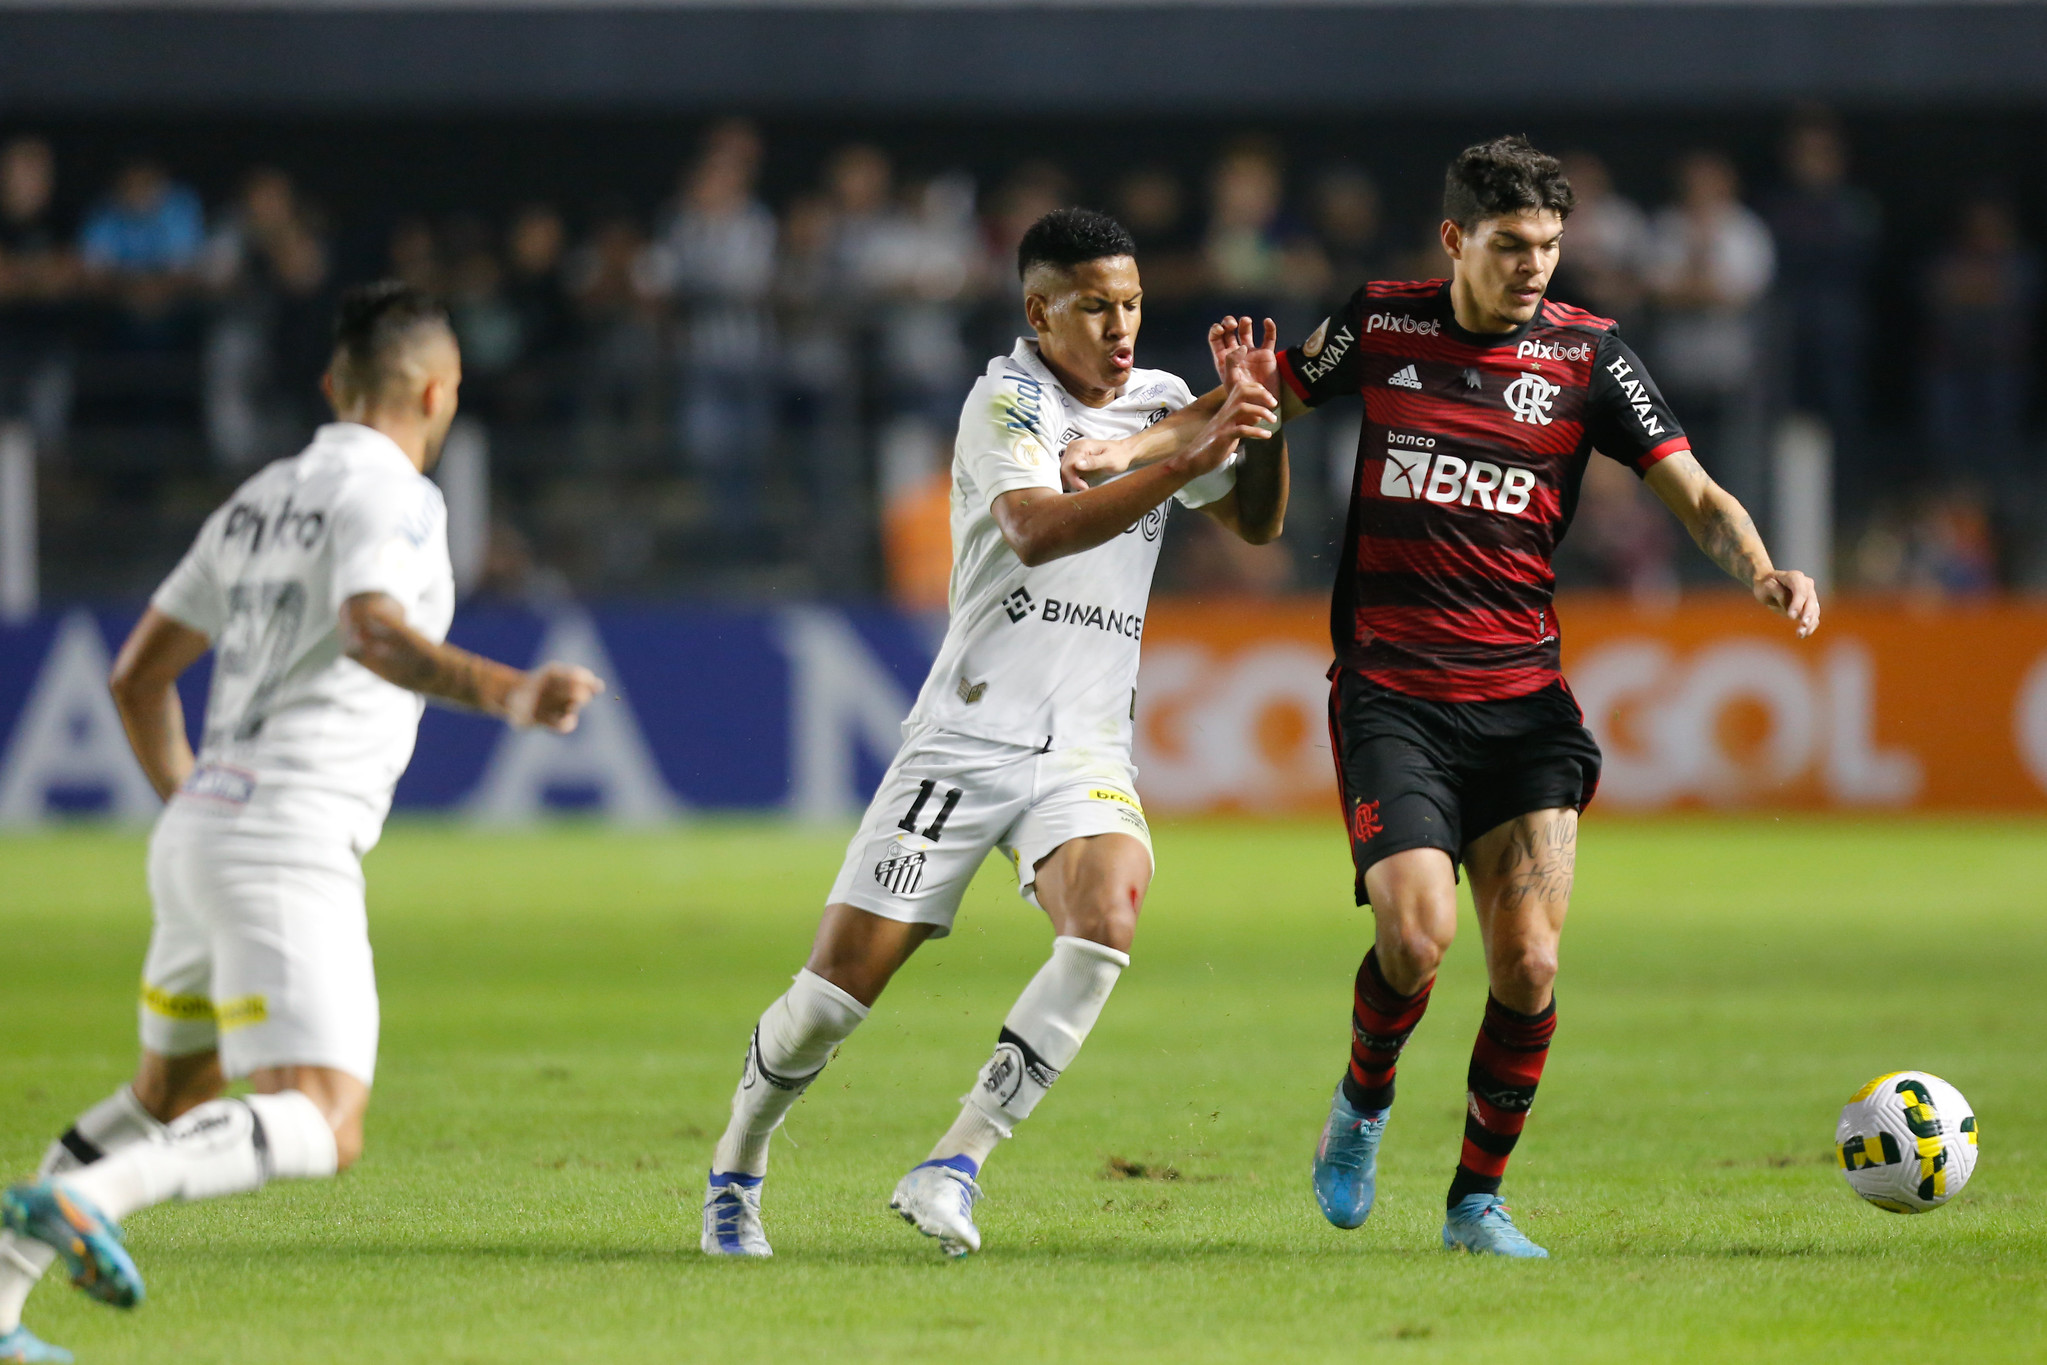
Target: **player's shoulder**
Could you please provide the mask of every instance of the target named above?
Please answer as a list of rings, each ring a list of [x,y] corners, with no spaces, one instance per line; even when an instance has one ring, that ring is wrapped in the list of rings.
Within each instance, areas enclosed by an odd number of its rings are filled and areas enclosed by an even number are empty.
[[[1133,368],[1118,405],[1141,407],[1162,405],[1174,410],[1186,406],[1194,400],[1191,388],[1181,377],[1170,371],[1139,368]]]
[[[996,428],[1031,432],[1043,440],[1060,419],[1056,414],[1056,398],[1051,385],[1013,354],[995,357],[970,391],[962,412],[963,433],[977,423]]]
[[[1569,328],[1604,334],[1615,332],[1618,326],[1616,320],[1546,296],[1540,306],[1539,319],[1543,326],[1554,328]]]

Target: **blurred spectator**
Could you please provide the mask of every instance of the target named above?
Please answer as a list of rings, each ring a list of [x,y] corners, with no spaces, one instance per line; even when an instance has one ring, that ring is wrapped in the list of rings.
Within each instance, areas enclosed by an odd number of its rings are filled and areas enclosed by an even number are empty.
[[[2002,506],[2009,506],[2020,489],[2028,381],[2033,362],[2033,323],[2040,303],[2041,271],[2039,256],[2021,242],[2012,208],[2000,198],[1980,195],[1964,205],[1954,237],[1927,269],[1923,284],[1927,342],[1921,366],[1926,445],[1937,461],[1936,477],[1943,481],[1970,480]]]
[[[587,464],[599,467],[642,464],[659,446],[661,384],[661,342],[656,295],[660,281],[649,265],[648,242],[631,211],[614,205],[601,210],[591,237],[570,256],[565,274],[581,337],[576,405],[582,429],[580,438]]]
[[[1767,226],[1738,200],[1738,177],[1730,160],[1715,152],[1697,152],[1685,158],[1677,168],[1678,202],[1656,214],[1650,225],[1647,275],[1659,317],[1647,358],[1710,472],[1750,508],[1764,506],[1760,304],[1776,270],[1774,250]]]
[[[504,271],[496,252],[495,234],[480,218],[465,215],[450,221],[444,234],[446,264],[445,295],[452,323],[462,348],[465,386],[473,413],[489,421],[498,417],[499,382],[516,361],[521,347],[517,316],[504,291]]]
[[[1359,167],[1340,163],[1325,170],[1316,181],[1313,202],[1315,235],[1326,277],[1323,306],[1333,311],[1368,281],[1388,278],[1393,271],[1392,251],[1384,236],[1382,199],[1375,181]]]
[[[1565,171],[1578,200],[1569,220],[1554,291],[1564,299],[1616,320],[1630,336],[1641,319],[1645,300],[1645,272],[1649,242],[1649,222],[1639,206],[1616,191],[1604,161],[1582,150],[1563,157]]]
[[[1180,179],[1163,167],[1142,167],[1127,174],[1117,185],[1112,209],[1136,242],[1145,295],[1147,318],[1161,319],[1163,310],[1171,309],[1199,291],[1203,270],[1187,220],[1185,197]]]
[[[769,297],[774,279],[777,226],[773,215],[755,196],[762,149],[753,125],[735,119],[718,124],[706,135],[699,157],[685,173],[655,255],[660,281],[677,305],[678,430],[683,450],[708,487],[726,549],[734,553],[759,548],[760,493],[772,434],[772,316]]]
[[[1995,591],[1998,582],[1996,540],[1981,491],[1964,485],[1879,512],[1856,543],[1851,566],[1858,587],[1870,590],[1903,592],[1937,599],[1978,597]]]
[[[1865,458],[1867,293],[1882,224],[1874,197],[1847,182],[1848,154],[1838,125],[1823,113],[1809,112],[1792,124],[1782,149],[1786,183],[1766,207],[1777,251],[1780,296],[1787,333],[1789,406],[1821,417],[1833,433],[1838,468],[1848,469]]]
[[[205,245],[204,213],[198,195],[188,187],[173,182],[160,164],[147,160],[130,163],[118,176],[112,192],[86,219],[80,237],[80,256],[92,279],[108,287],[137,315],[147,317],[163,313],[188,293]]]
[[[1211,172],[1209,218],[1202,248],[1212,291],[1238,301],[1239,307],[1252,307],[1280,296],[1287,279],[1286,245],[1281,232],[1283,177],[1276,153],[1260,141],[1245,141],[1226,150]]]
[[[802,539],[802,551],[820,587],[853,587],[860,581],[856,573],[848,583],[848,566],[861,564],[866,507],[858,427],[858,381],[851,337],[852,318],[840,272],[836,217],[831,202],[822,196],[805,196],[791,206],[784,222],[774,295],[777,316],[779,403],[788,462],[801,472],[808,533]]]
[[[401,220],[393,229],[388,246],[388,260],[391,275],[414,287],[433,294],[443,294],[446,285],[438,244],[431,227],[424,219],[413,217]]]
[[[1015,271],[1017,249],[1027,228],[1047,213],[1070,204],[1074,195],[1070,180],[1056,164],[1045,160],[1034,160],[1019,166],[1007,177],[995,195],[994,212],[988,217],[985,234],[987,253],[993,263],[995,276],[1004,284],[1000,292],[1009,301],[1021,300],[1021,285]],[[998,338],[1013,337],[1019,322],[1013,305],[1003,304]],[[1006,351],[1010,343],[998,339],[992,345]]]
[[[43,451],[61,447],[70,406],[72,363],[68,333],[68,304],[77,286],[77,266],[54,217],[55,161],[47,141],[23,136],[0,148],[0,422],[28,421]]]
[[[562,416],[567,401],[565,368],[574,337],[574,318],[563,275],[568,241],[566,226],[559,212],[548,204],[530,204],[516,214],[506,234],[506,300],[517,326],[518,355],[513,368],[500,384],[500,407],[507,422],[553,427]]]
[[[286,453],[300,443],[317,396],[316,384],[327,360],[329,259],[326,243],[298,201],[291,180],[278,170],[262,169],[248,176],[237,203],[215,228],[206,246],[204,276],[217,301],[205,355],[205,415],[213,457],[228,469],[240,469]]]

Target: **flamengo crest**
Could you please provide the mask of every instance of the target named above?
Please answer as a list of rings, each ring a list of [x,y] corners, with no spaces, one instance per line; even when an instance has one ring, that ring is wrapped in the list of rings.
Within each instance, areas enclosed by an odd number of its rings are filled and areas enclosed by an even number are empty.
[[[1548,426],[1554,420],[1548,411],[1561,388],[1533,371],[1525,371],[1505,389],[1504,398],[1516,421]]]

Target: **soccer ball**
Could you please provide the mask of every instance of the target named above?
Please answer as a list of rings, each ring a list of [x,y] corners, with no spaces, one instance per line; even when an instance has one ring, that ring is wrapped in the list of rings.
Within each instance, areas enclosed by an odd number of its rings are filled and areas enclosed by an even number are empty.
[[[1897,1213],[1922,1213],[1937,1208],[1962,1190],[1972,1173],[1977,1154],[1977,1120],[1969,1103],[1952,1085],[1923,1071],[1902,1071],[1879,1076],[1856,1092],[1842,1111],[1836,1133],[1837,1161],[1845,1179],[1856,1194],[1878,1207]]]

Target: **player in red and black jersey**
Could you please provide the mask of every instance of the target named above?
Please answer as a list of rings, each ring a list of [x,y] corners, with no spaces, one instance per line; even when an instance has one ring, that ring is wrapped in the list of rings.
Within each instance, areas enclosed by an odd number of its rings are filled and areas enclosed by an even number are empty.
[[[1395,1061],[1426,1008],[1438,963],[1455,935],[1457,865],[1470,872],[1491,990],[1469,1071],[1466,1140],[1449,1193],[1445,1246],[1512,1256],[1546,1256],[1515,1227],[1497,1192],[1531,1105],[1556,1022],[1552,986],[1574,870],[1577,820],[1597,784],[1601,755],[1561,675],[1551,556],[1570,523],[1589,459],[1616,458],[1642,477],[1711,558],[1805,637],[1818,626],[1819,600],[1807,575],[1775,568],[1747,513],[1700,468],[1673,412],[1611,321],[1544,298],[1574,198],[1555,161],[1516,137],[1467,148],[1448,169],[1441,240],[1453,266],[1449,280],[1367,284],[1302,344],[1275,354],[1270,322],[1260,364],[1287,420],[1334,398],[1360,394],[1366,411],[1332,608],[1331,730],[1360,903],[1374,908],[1376,937],[1355,978],[1350,1065],[1335,1094],[1313,1166],[1316,1197],[1331,1223],[1356,1228],[1373,1207],[1377,1149],[1393,1101]],[[1221,392],[1124,444],[1068,449],[1067,465],[1076,475],[1168,454]],[[1228,318],[1211,333],[1216,346],[1254,346],[1250,321]]]

